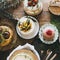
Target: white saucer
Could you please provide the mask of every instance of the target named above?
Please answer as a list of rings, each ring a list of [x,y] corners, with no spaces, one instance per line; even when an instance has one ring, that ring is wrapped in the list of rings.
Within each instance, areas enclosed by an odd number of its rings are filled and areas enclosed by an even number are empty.
[[[29,17],[33,18],[36,22],[35,23],[35,28],[32,34],[27,36],[23,36],[20,32],[18,28],[18,24],[17,23],[16,29],[19,36],[24,39],[30,39],[34,38],[37,34],[39,30],[39,24],[37,20],[33,17],[29,16]],[[25,15],[24,17],[26,17]],[[22,16],[22,18],[23,18],[23,17]],[[18,22],[19,22],[19,21],[18,20]]]
[[[57,27],[51,24],[46,24],[44,25],[40,28],[39,35],[39,37],[42,42],[46,44],[53,44],[55,41],[56,43],[56,41],[58,38],[58,29],[56,28]],[[53,29],[55,31],[55,35],[52,41],[48,41],[43,39],[43,37],[42,33],[45,28],[48,28],[46,27]]]

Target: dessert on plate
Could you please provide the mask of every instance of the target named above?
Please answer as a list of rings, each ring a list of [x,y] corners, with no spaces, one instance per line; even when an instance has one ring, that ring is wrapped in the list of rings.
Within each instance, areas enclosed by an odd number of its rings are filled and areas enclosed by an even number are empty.
[[[0,46],[2,47],[6,46],[11,43],[13,36],[13,32],[11,28],[7,26],[0,26]]]
[[[43,32],[43,37],[45,40],[49,41],[53,40],[55,34],[54,30],[49,28],[50,29],[45,29]]]
[[[22,50],[17,50],[10,56],[9,60],[38,60],[37,56],[30,50],[26,49],[20,49]]]
[[[22,17],[19,21],[17,25],[17,28],[20,34],[26,37],[29,35],[32,35],[35,28],[35,23],[30,17],[26,16],[24,17]]]
[[[39,26],[38,21],[33,17],[29,16],[25,16],[21,18],[20,18],[17,24],[16,29],[19,36],[25,39],[30,39],[34,38],[37,34],[39,30]]]
[[[49,10],[52,14],[56,15],[60,15],[60,0],[51,0],[50,4],[49,5]]]
[[[41,4],[40,0],[24,0],[24,11],[29,15],[30,15],[34,16],[39,14],[42,10],[42,2]]]
[[[50,24],[44,24],[40,29],[39,33],[39,37],[42,42],[46,44],[51,44],[55,42],[56,42],[56,41],[58,38],[58,30],[55,25],[48,23]]]

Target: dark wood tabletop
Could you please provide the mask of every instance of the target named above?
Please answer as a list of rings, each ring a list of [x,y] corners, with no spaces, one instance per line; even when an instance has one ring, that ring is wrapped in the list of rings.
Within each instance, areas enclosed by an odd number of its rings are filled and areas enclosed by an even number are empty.
[[[26,41],[26,39],[22,39],[17,33],[17,31],[16,34],[17,38],[16,36],[17,40],[16,43],[13,48],[6,51],[0,51],[0,60],[6,60],[7,56],[11,53],[11,51],[19,45],[23,45],[27,43],[29,43],[33,45],[34,45],[35,48],[38,52],[41,58],[41,60],[45,60],[46,58],[47,51],[48,49],[54,52],[52,53],[51,57],[52,56],[56,53],[57,53],[57,55],[54,60],[60,60],[60,46],[59,39],[53,44],[49,45],[42,43],[39,38],[38,33],[37,36],[31,39],[27,39]],[[49,23],[51,23],[51,13],[47,10],[43,10],[39,15],[35,16],[34,17],[38,20],[40,27],[44,24]],[[20,18],[24,16],[28,16],[27,15],[24,11],[23,8],[23,4],[21,1],[21,3],[17,8],[12,10],[11,12],[9,11],[11,13],[12,13],[15,18]],[[14,28],[16,28],[17,21],[10,20],[3,18],[2,19],[1,17],[0,22],[6,23],[4,22],[9,22],[9,23],[15,30],[15,31],[17,30]],[[42,52],[43,50],[43,54]],[[56,18],[57,18],[57,17],[56,16]],[[60,17],[59,18],[60,20]],[[53,19],[54,19],[54,18],[53,17]]]

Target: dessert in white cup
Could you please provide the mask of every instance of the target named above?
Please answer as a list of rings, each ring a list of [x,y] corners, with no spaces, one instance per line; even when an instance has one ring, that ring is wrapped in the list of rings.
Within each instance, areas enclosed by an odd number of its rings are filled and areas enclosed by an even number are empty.
[[[30,16],[25,16],[21,18],[18,22],[16,29],[17,29],[17,34],[18,32],[19,36],[30,37],[28,36],[32,37],[30,36],[36,36],[34,34],[38,32],[35,32],[35,28],[37,23],[37,21],[32,19],[36,19]]]
[[[30,15],[34,16],[39,14],[42,10],[42,2],[41,4],[40,0],[24,0],[24,11],[29,15]]]

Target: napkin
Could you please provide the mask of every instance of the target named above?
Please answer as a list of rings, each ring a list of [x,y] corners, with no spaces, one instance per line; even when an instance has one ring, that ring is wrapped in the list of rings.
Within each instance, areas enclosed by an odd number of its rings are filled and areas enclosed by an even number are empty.
[[[8,57],[7,56],[7,60],[9,60],[10,56],[17,50],[20,50],[25,48],[31,50],[35,53],[38,58],[38,60],[40,60],[40,57],[38,53],[35,49],[34,46],[28,43],[26,43],[26,44],[22,46],[20,45],[12,51]]]

